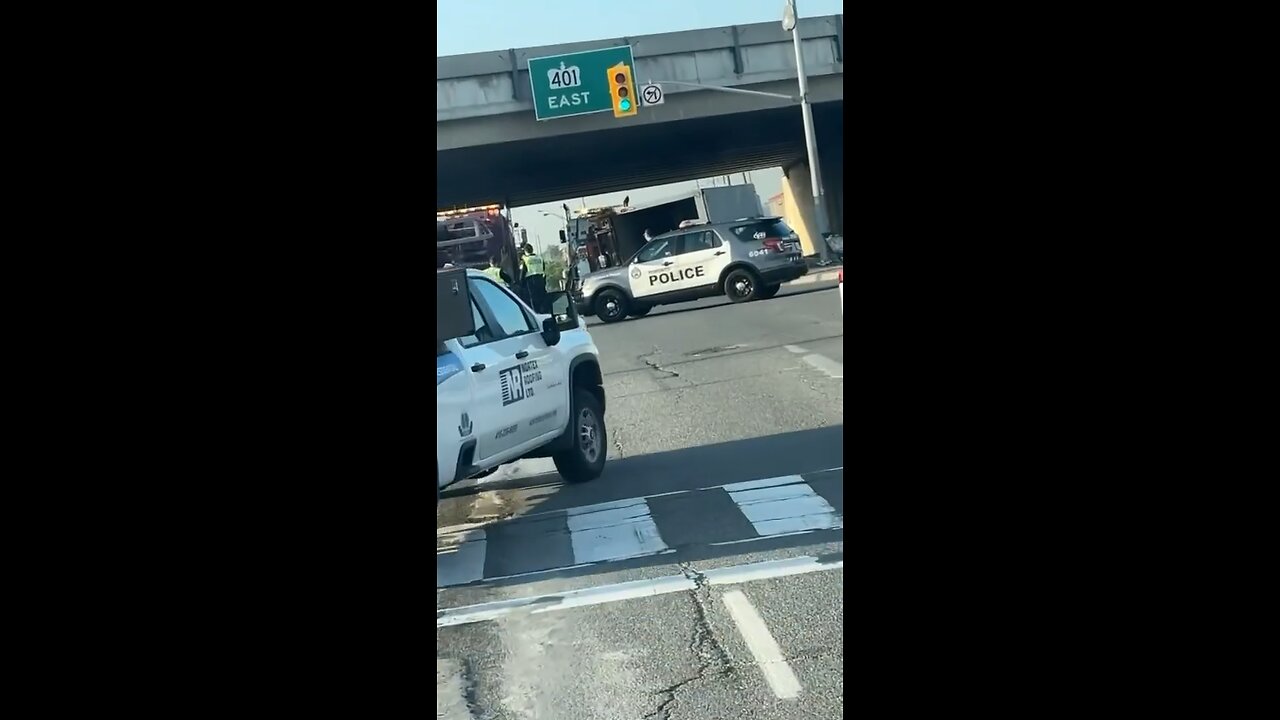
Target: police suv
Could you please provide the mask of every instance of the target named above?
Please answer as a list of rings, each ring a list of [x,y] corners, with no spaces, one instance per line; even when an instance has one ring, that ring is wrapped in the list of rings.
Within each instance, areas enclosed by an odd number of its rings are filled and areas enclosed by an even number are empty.
[[[778,217],[763,217],[712,224],[683,224],[680,229],[658,235],[645,244],[626,264],[586,275],[574,295],[575,306],[582,315],[596,315],[607,324],[647,314],[654,306],[682,302],[714,295],[724,294],[734,303],[775,296],[783,283],[803,276],[807,271],[796,233]]]
[[[476,270],[437,270],[437,490],[461,479],[487,475],[503,464],[522,458],[551,457],[559,473],[570,482],[588,481],[601,475],[606,457],[605,397],[597,347],[565,293],[549,293],[547,301],[553,315],[537,315],[504,286]]]

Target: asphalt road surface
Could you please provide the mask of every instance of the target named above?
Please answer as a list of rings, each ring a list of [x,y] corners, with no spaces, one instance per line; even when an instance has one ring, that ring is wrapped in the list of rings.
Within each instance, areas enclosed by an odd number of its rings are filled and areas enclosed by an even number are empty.
[[[489,477],[447,489],[437,513],[437,718],[456,719],[622,720],[843,718],[843,315],[834,281],[787,286],[775,299],[735,305],[720,298],[658,308],[646,317],[609,325],[590,320],[605,375],[610,456],[601,479],[582,485],[564,485],[548,460],[520,461]]]

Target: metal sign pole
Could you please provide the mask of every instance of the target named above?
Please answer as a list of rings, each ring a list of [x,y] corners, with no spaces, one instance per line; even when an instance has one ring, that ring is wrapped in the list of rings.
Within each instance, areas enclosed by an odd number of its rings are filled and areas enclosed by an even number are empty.
[[[817,243],[820,255],[820,265],[830,264],[826,238],[829,232],[828,222],[823,204],[823,189],[819,166],[811,102],[808,95],[808,85],[802,50],[802,41],[798,26],[798,13],[794,0],[787,0],[783,23],[785,29],[789,25],[793,37],[805,136],[811,180],[811,187],[818,230]]]

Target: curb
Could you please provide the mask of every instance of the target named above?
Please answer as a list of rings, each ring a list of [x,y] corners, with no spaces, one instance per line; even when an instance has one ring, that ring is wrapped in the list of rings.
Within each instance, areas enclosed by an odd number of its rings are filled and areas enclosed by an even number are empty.
[[[794,285],[837,280],[842,269],[842,266],[825,268],[820,272],[808,274],[785,284],[788,285]]]

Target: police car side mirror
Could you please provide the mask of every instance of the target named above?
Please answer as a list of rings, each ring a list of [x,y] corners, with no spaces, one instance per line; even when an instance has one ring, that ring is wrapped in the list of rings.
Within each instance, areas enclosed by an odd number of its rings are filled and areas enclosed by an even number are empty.
[[[541,334],[545,342],[548,347],[556,345],[560,342],[561,336],[560,329],[554,317],[543,319],[543,325]]]

